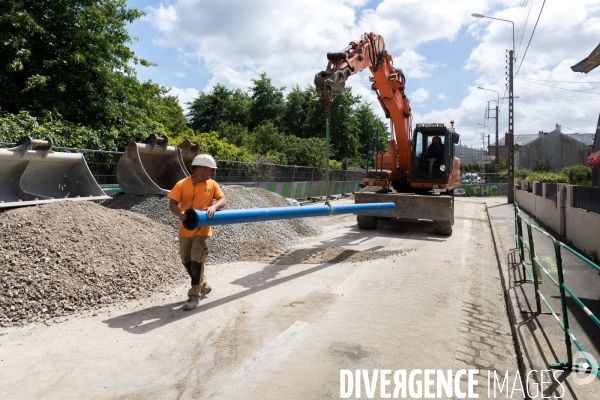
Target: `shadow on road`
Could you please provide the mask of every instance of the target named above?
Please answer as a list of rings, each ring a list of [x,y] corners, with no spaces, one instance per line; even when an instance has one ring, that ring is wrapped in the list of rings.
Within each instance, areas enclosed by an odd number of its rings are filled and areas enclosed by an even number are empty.
[[[336,265],[337,264],[321,264],[315,266],[288,276],[266,281],[263,279],[259,280],[258,276],[263,277],[266,275],[258,273],[250,274],[243,282],[248,288],[237,293],[212,301],[208,298],[204,299],[196,309],[191,311],[183,312],[181,308],[185,302],[178,302],[169,304],[162,306],[155,306],[104,320],[103,323],[107,324],[110,328],[119,328],[133,334],[144,334],[173,322],[202,313],[253,294],[269,289],[273,287],[302,277]],[[263,269],[271,276],[275,276],[278,272],[287,269],[280,266],[269,265]]]

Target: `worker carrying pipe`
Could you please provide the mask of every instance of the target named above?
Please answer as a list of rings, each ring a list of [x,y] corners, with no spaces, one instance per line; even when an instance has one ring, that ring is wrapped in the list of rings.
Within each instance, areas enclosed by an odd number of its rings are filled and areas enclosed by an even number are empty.
[[[205,209],[204,214],[211,218],[218,209],[226,205],[226,198],[217,182],[211,179],[212,172],[218,168],[213,156],[206,154],[201,154],[193,158],[191,165],[192,175],[178,181],[168,195],[170,212],[180,219],[180,228],[178,234],[179,239],[181,260],[191,278],[191,287],[188,292],[188,302],[182,307],[185,312],[197,307],[200,300],[212,290],[208,283],[204,274],[206,260],[208,253],[208,240],[212,233],[210,226],[206,225],[192,230],[183,229],[189,215],[181,210],[196,209]]]
[[[300,218],[344,214],[359,214],[372,212],[393,211],[395,208],[395,203],[370,203],[366,204],[350,204],[297,207],[285,207],[246,209],[225,210],[220,211],[211,216],[207,210],[189,209],[185,211],[187,218],[182,222],[185,229],[192,231],[201,227],[240,223],[257,222],[273,220]]]

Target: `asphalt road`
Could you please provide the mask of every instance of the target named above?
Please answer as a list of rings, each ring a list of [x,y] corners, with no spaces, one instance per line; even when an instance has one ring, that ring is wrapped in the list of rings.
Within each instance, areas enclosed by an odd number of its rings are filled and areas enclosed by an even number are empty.
[[[453,236],[449,237],[434,236],[431,222],[383,221],[376,231],[358,231],[354,217],[345,215],[318,220],[325,227],[324,235],[309,240],[274,258],[270,263],[245,262],[207,267],[214,291],[192,312],[181,311],[187,287],[171,287],[150,299],[79,316],[51,326],[35,325],[7,330],[0,338],[0,397],[10,399],[100,399],[104,398],[147,399],[308,399],[340,398],[340,370],[366,370],[370,377],[375,370],[437,370],[479,369],[478,384],[473,390],[487,399],[488,370],[509,372],[511,385],[518,369],[485,202],[475,199],[458,199]],[[308,255],[332,246],[358,251],[405,250],[403,254],[351,263],[300,264]],[[382,397],[379,383],[374,398]],[[466,390],[464,375],[459,387]],[[363,381],[362,398],[367,397]],[[522,398],[518,392],[511,398]]]

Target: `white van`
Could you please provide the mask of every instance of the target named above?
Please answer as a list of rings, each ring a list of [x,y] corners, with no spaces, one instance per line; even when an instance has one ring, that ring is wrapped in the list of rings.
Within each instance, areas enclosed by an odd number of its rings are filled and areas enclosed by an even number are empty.
[[[463,176],[463,183],[480,183],[481,181],[481,179],[478,174],[474,173],[465,173]]]

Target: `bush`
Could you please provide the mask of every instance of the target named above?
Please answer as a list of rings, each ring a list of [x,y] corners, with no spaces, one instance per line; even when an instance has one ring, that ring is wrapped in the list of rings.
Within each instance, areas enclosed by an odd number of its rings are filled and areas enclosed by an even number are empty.
[[[529,182],[535,182],[533,181],[552,183],[568,183],[568,176],[562,172],[559,173],[535,171],[527,176],[526,181]]]
[[[584,186],[590,186],[591,184],[592,175],[591,168],[585,166],[580,164],[578,164],[570,167],[566,167],[560,172],[565,174],[568,178],[568,183],[570,184]]]

